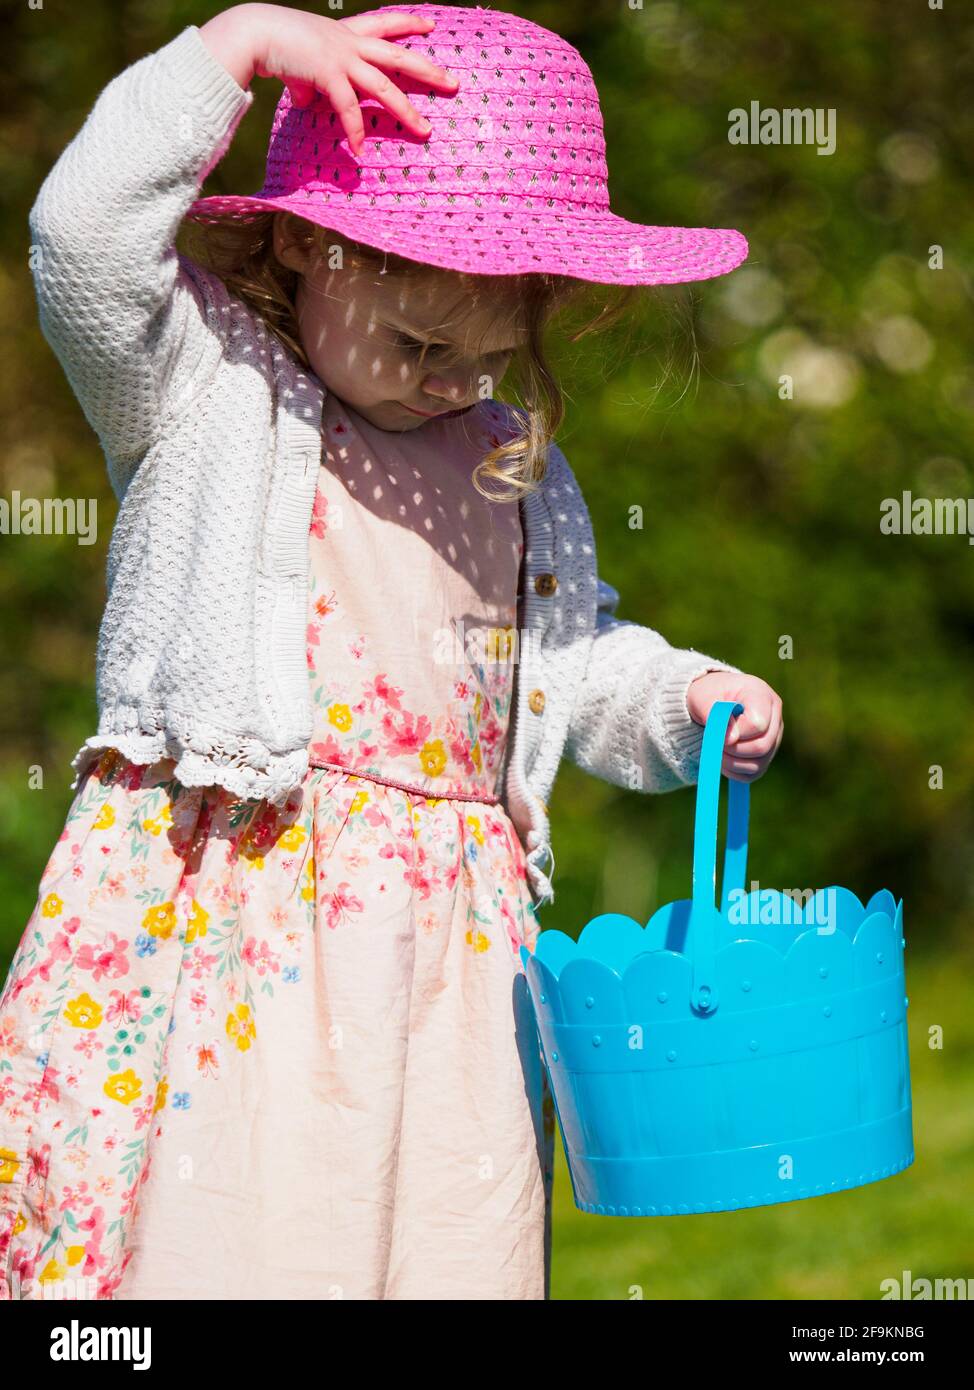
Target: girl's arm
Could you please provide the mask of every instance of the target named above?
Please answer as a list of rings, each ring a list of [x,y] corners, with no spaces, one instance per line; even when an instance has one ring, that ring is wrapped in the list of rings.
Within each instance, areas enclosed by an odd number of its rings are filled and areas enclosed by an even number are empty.
[[[208,50],[193,26],[113,79],[100,95],[82,127],[45,178],[29,216],[33,272],[41,326],[106,453],[116,493],[124,491],[133,465],[153,441],[169,401],[188,385],[206,342],[204,313],[193,284],[180,265],[173,243],[180,220],[198,193],[200,182],[226,151],[237,124],[253,100]]]
[[[737,668],[690,649],[673,648],[661,634],[647,627],[614,617],[620,594],[600,578],[597,626],[587,670],[570,722],[565,754],[579,767],[602,780],[627,789],[657,794],[696,783],[704,729],[688,713],[687,689],[697,677],[712,670],[741,674]]]
[[[32,266],[42,327],[106,453],[113,485],[121,497],[138,462],[158,434],[163,419],[198,390],[200,364],[213,339],[199,291],[173,247],[176,233],[204,178],[221,159],[254,95],[245,89],[254,74],[284,79],[300,105],[320,90],[328,93],[355,148],[361,148],[364,124],[355,87],[373,96],[420,135],[427,124],[382,68],[388,67],[453,93],[457,82],[416,50],[408,51],[384,38],[431,31],[433,20],[399,11],[338,21],[277,6],[245,3],[220,14],[201,29],[190,26],[168,44],[129,67],[105,87],[80,130],[46,177],[29,215]]]

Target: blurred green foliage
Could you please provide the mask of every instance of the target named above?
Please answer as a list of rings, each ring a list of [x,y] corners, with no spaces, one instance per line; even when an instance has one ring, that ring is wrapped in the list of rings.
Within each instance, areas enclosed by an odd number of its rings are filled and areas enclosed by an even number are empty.
[[[909,967],[924,981],[930,1022],[964,1021],[972,962],[974,744],[968,726],[974,669],[971,551],[965,536],[882,536],[878,525],[884,497],[974,497],[971,166],[974,17],[957,4],[825,3],[600,3],[523,1],[510,7],[576,43],[593,69],[602,96],[613,211],[641,223],[739,227],[751,242],[748,264],[728,278],[648,295],[624,329],[552,348],[570,403],[559,441],[583,485],[594,520],[601,574],[623,593],[618,613],[763,677],[783,695],[787,734],[772,772],[753,788],[750,876],[769,886],[809,888],[840,882],[866,897],[883,885],[904,898]],[[0,494],[99,498],[99,543],[80,548],[73,537],[0,537],[4,659],[0,672],[0,969],[5,969],[35,900],[37,882],[71,803],[69,757],[95,726],[94,657],[114,503],[97,443],[39,330],[28,264],[28,211],[42,179],[106,83],[124,67],[221,7],[184,0],[89,0],[83,7],[50,1],[10,13],[0,163],[4,186],[0,324],[7,347],[0,388],[5,433]],[[657,1296],[874,1297],[873,1265],[895,1271],[929,1253],[940,1273],[972,1273],[957,1213],[970,1210],[970,1031],[917,1068],[918,1132],[927,1164],[870,1191],[830,1198],[842,1240],[823,1253],[817,1202],[683,1225],[646,1254],[645,1280]],[[603,785],[565,764],[552,802],[557,900],[541,921],[574,932],[595,912],[609,908],[640,916],[689,890],[693,794],[646,797]],[[563,1296],[622,1297],[633,1281],[631,1250],[649,1248],[643,1225],[568,1218],[562,1206]],[[729,144],[728,112],[750,105],[835,109],[837,150],[825,157],[812,146]],[[256,101],[206,191],[256,191],[279,84],[255,81]],[[756,1281],[746,1252],[773,1244],[805,1254],[767,1285]],[[573,1283],[566,1244],[598,1259]],[[44,790],[29,790],[30,768],[43,769]],[[793,377],[794,399],[780,399],[780,377]],[[943,247],[943,269],[929,268],[930,247]],[[943,768],[943,789],[930,788],[930,768]]]

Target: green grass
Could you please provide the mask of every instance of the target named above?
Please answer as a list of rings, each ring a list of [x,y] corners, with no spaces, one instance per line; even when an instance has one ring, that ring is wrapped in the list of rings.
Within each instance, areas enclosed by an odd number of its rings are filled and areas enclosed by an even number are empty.
[[[969,1001],[970,957],[906,958],[916,1159],[913,1165],[894,1177],[846,1192],[769,1207],[709,1215],[632,1219],[581,1214],[574,1206],[560,1135],[557,1141],[552,1290],[553,1299],[877,1300],[881,1281],[911,1270],[915,1278],[973,1278],[974,1266],[974,1030]],[[943,1049],[929,1047],[929,1029],[943,1028]]]

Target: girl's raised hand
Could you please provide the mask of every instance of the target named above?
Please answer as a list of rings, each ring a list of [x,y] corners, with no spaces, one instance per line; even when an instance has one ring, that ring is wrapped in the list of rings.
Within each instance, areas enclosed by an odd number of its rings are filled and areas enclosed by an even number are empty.
[[[352,153],[359,154],[365,141],[359,93],[375,98],[416,135],[427,136],[430,127],[393,79],[397,75],[405,75],[453,96],[458,89],[458,80],[424,57],[389,41],[410,34],[428,34],[435,25],[433,18],[392,11],[351,17],[338,21],[296,9],[267,4],[243,4],[229,8],[201,27],[200,34],[210,51],[245,89],[254,75],[276,78],[285,83],[296,106],[306,106],[318,91],[326,94],[343,124]]]

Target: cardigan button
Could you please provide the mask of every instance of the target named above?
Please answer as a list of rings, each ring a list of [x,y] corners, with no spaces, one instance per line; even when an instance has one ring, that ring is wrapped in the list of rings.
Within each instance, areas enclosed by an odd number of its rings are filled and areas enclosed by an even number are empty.
[[[539,595],[547,597],[555,593],[558,585],[557,577],[552,573],[548,572],[544,572],[537,575],[534,582],[534,586],[536,591]]]
[[[540,689],[536,689],[530,692],[528,699],[528,704],[531,711],[537,714],[541,714],[545,707],[545,693]]]

